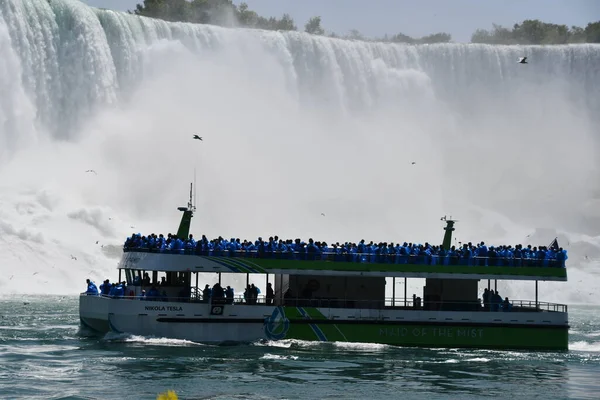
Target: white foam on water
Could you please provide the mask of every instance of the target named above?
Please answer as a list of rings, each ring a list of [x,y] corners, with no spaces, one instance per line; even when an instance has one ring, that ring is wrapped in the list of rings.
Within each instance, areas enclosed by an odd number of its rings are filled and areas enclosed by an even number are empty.
[[[187,340],[157,337],[134,335],[123,333],[117,333],[109,332],[104,336],[104,340],[112,342],[133,343],[162,346],[206,346],[203,344]]]
[[[260,357],[261,359],[270,360],[296,360],[300,357],[292,355],[279,355],[267,353]]]
[[[569,350],[573,351],[590,352],[600,352],[600,342],[578,341],[570,343],[569,344]]]

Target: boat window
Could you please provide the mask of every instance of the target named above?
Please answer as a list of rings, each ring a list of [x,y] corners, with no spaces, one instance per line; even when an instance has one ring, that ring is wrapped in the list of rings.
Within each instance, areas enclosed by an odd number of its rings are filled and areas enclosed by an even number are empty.
[[[127,285],[131,285],[133,282],[133,271],[129,269],[127,269],[125,270],[126,278]]]

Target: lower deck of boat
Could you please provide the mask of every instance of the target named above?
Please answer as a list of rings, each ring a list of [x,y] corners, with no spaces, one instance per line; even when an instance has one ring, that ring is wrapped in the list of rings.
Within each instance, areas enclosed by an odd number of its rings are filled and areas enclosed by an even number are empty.
[[[132,298],[115,298],[81,295],[80,300],[80,315],[82,325],[100,332],[112,332],[190,340],[205,343],[233,343],[291,339],[317,341],[365,342],[405,346],[556,350],[566,350],[568,345],[568,315],[566,311],[551,311],[556,305],[548,305],[544,308],[515,305],[510,311],[493,311],[483,308],[468,311],[435,309],[424,309],[413,304],[367,308],[346,308],[314,306],[302,301],[279,305],[265,304],[238,304],[173,301],[148,301]]]

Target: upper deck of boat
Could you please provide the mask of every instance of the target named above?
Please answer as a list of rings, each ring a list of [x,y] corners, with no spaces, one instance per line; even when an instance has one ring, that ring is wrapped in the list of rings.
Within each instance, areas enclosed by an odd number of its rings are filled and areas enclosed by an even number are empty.
[[[301,252],[211,250],[210,251],[185,249],[178,250],[141,248],[124,248],[124,254],[118,268],[135,269],[150,271],[174,271],[275,274],[306,275],[330,275],[349,276],[353,275],[453,279],[484,279],[566,281],[567,277],[564,261],[546,259],[487,257],[471,257],[423,255],[375,254],[348,253],[344,254],[326,252],[320,254]]]

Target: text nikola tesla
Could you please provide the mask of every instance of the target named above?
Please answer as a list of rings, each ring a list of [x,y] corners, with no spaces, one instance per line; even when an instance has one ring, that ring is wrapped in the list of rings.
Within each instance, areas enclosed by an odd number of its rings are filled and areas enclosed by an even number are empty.
[[[482,338],[484,329],[454,328],[437,327],[425,328],[416,328],[394,327],[388,328],[379,328],[379,336],[385,336],[392,337],[396,336],[401,337],[411,336],[416,337],[424,337],[428,336],[435,337],[446,337],[450,338],[457,337]]]

